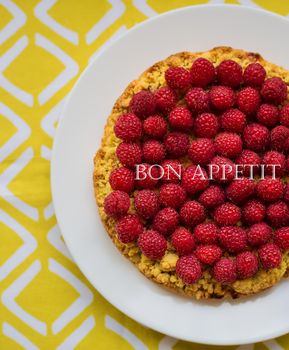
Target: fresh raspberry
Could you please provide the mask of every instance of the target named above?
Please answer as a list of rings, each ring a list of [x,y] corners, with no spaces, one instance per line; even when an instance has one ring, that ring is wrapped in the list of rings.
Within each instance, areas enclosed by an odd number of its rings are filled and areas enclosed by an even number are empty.
[[[171,67],[166,70],[165,75],[165,79],[169,87],[176,90],[184,90],[188,89],[191,83],[191,76],[190,72],[186,69],[182,67]]]
[[[142,153],[141,149],[139,145],[135,143],[127,143],[123,142],[117,146],[116,153],[117,157],[122,164],[122,165],[127,167],[130,168],[134,168],[135,165],[141,163]]]
[[[209,184],[209,182],[207,174],[205,170],[199,166],[192,165],[187,168],[186,168],[182,177],[182,179],[181,183],[183,188],[190,194],[194,194],[203,190],[207,188]]]
[[[126,244],[135,241],[139,236],[139,235],[143,233],[143,226],[138,216],[130,214],[125,216],[119,220],[116,226],[116,230],[118,238],[121,242]]]
[[[274,175],[274,173],[272,165],[275,165],[275,176],[279,177],[283,176],[285,169],[285,164],[286,160],[284,155],[283,154],[276,151],[268,151],[263,157],[263,164],[266,165],[265,168],[265,173],[268,175]]]
[[[164,143],[166,150],[170,156],[178,158],[186,155],[189,147],[189,138],[187,134],[179,132],[172,132],[168,133],[164,141]]]
[[[241,211],[239,207],[234,204],[229,202],[224,202],[226,203],[222,204],[215,209],[214,214],[214,219],[217,224],[221,226],[229,226],[237,224],[237,223],[241,218]]]
[[[148,140],[143,143],[143,149],[142,149],[144,161],[151,164],[158,164],[164,160],[165,156],[165,150],[164,145],[160,142],[156,140]]]
[[[225,60],[221,62],[217,68],[217,76],[218,82],[222,85],[224,85],[229,86],[234,88],[239,87],[241,83],[243,78],[242,75],[243,75],[242,68],[238,63],[232,60]]]
[[[210,139],[205,138],[201,138],[199,139],[193,140],[189,148],[188,153],[189,158],[191,159],[194,164],[206,165],[211,161],[215,154],[215,147],[213,141]]]
[[[224,132],[218,134],[215,139],[215,143],[216,153],[217,153],[221,156],[227,157],[230,158],[234,158],[239,155],[242,151],[242,140],[240,136],[235,133]]]
[[[222,250],[219,246],[215,245],[203,245],[197,247],[195,253],[196,257],[198,258],[201,263],[208,265],[212,265],[220,259],[222,255]]]
[[[229,87],[225,86],[213,86],[211,90],[210,91],[209,96],[210,102],[213,107],[218,110],[224,111],[224,110],[232,108],[234,106],[236,98],[234,91]]]
[[[288,139],[289,135],[289,128],[280,125],[271,130],[271,148],[278,151],[283,151],[284,149],[284,144],[287,139]]]
[[[203,89],[198,87],[194,87],[188,91],[185,97],[186,102],[191,111],[197,113],[206,112],[209,108],[209,100],[208,93],[204,90]]]
[[[266,127],[256,123],[253,123],[245,127],[243,134],[243,140],[245,147],[249,148],[250,150],[257,151],[261,151],[267,148],[270,142],[270,135],[269,131]]]
[[[178,225],[179,221],[179,214],[172,208],[167,207],[159,211],[154,218],[153,224],[153,228],[159,232],[164,235],[169,235],[175,230]]]
[[[113,190],[118,190],[123,191],[129,193],[134,190],[134,172],[129,169],[124,167],[120,167],[115,169],[111,172],[109,179],[109,182]]]
[[[239,109],[246,114],[249,115],[256,113],[259,107],[261,102],[261,98],[259,92],[255,89],[251,87],[246,87],[242,89],[241,89],[237,97],[237,104]]]
[[[222,114],[220,119],[221,121],[221,125],[223,129],[229,132],[237,133],[241,133],[243,130],[245,126],[246,122],[246,115],[242,112],[237,109],[229,109],[224,113]]]
[[[272,235],[272,231],[271,227],[264,222],[260,222],[255,224],[254,224],[248,229],[247,233],[247,237],[248,241],[251,246],[258,246],[262,245],[266,243],[270,240]]]
[[[268,269],[277,268],[280,266],[282,259],[282,255],[280,250],[276,244],[272,243],[268,243],[264,245],[258,250],[258,252],[259,258],[264,269]]]
[[[136,170],[136,180],[135,182],[138,188],[145,189],[150,189],[154,188],[157,184],[160,177],[160,172],[159,168],[156,167],[146,163],[142,163],[140,164],[139,164]]]
[[[252,177],[257,174],[258,170],[259,170],[261,162],[261,159],[259,155],[253,151],[249,150],[243,150],[239,157],[236,160],[236,164],[240,165],[239,166],[239,169],[242,169],[244,177],[245,176]]]
[[[240,253],[236,257],[236,264],[237,274],[239,279],[244,279],[251,278],[257,273],[258,269],[258,259],[255,254],[249,251],[248,251]]]
[[[195,201],[188,201],[181,207],[180,212],[180,219],[183,224],[192,227],[204,221],[206,217],[205,209],[204,208],[199,202]]]
[[[136,193],[134,201],[135,208],[138,214],[145,219],[149,219],[153,218],[158,211],[160,206],[159,199],[157,195],[154,191],[150,190],[141,190]]]
[[[138,245],[142,253],[143,254],[147,257],[152,260],[157,260],[162,258],[165,254],[167,247],[167,242],[165,238],[158,232],[153,230],[148,230],[140,235],[138,239]]]
[[[260,123],[266,125],[264,126],[272,127],[276,125],[278,123],[279,119],[279,111],[277,107],[273,105],[269,104],[261,104],[257,112],[257,119]]]
[[[269,205],[267,209],[267,217],[272,226],[277,228],[280,227],[285,226],[289,224],[289,209],[286,203],[282,201],[277,202]]]
[[[128,212],[130,205],[130,199],[128,194],[124,192],[120,191],[113,191],[105,198],[104,203],[104,210],[107,216],[112,216],[110,217],[118,218],[124,215]]]
[[[159,194],[160,202],[160,203],[165,207],[179,208],[184,202],[186,198],[186,193],[185,191],[180,185],[172,183],[168,183],[161,186]]]
[[[124,141],[128,142],[133,141],[139,140],[142,134],[142,125],[141,121],[136,115],[131,113],[127,113],[122,115],[117,119],[114,127],[114,131],[116,136]]]
[[[191,75],[192,85],[195,86],[204,88],[215,80],[216,73],[213,64],[208,60],[204,58],[199,58],[194,61],[194,62],[191,68]]]
[[[278,105],[282,103],[287,97],[287,86],[286,84],[281,78],[277,77],[266,79],[263,85],[261,90],[261,94],[264,100],[270,103],[272,103]]]
[[[283,185],[280,179],[274,179],[270,177],[265,177],[264,179],[259,181],[256,187],[257,193],[259,198],[267,202],[273,202],[283,197]]]
[[[286,184],[284,187],[284,199],[288,204],[289,202],[289,184]]]
[[[130,105],[130,111],[135,114],[141,118],[144,118],[155,113],[156,107],[156,100],[152,92],[144,90],[142,90],[134,95],[131,100]]]
[[[212,160],[208,167],[209,167],[210,177],[211,178],[218,182],[223,183],[229,182],[233,180],[234,176],[235,176],[236,168],[235,164],[229,159],[224,157],[219,156],[215,156]]]
[[[247,246],[247,235],[245,230],[240,227],[234,226],[225,226],[220,229],[219,240],[222,246],[228,251],[232,253],[236,253],[244,250]]]
[[[186,255],[192,253],[195,247],[195,242],[193,236],[190,231],[185,228],[181,227],[178,227],[173,233],[171,237],[171,242],[175,250],[181,255]]]
[[[175,129],[185,131],[190,131],[187,129],[191,129],[193,126],[194,120],[193,120],[191,112],[186,108],[181,106],[178,106],[171,111],[168,118],[170,126]]]
[[[161,179],[163,182],[168,183],[178,183],[180,180],[182,176],[183,171],[183,167],[180,161],[179,160],[175,160],[165,159],[161,164],[161,166],[163,170],[163,175]]]
[[[242,218],[245,223],[251,225],[257,223],[258,223],[264,220],[266,213],[266,208],[264,204],[259,201],[255,199],[252,199],[245,204],[242,210]]]
[[[197,282],[202,276],[202,268],[200,263],[194,255],[186,255],[188,256],[183,256],[179,258],[176,264],[176,273],[179,278],[186,284],[192,284]]]
[[[254,194],[255,190],[255,184],[254,180],[251,180],[247,178],[240,178],[242,179],[237,179],[232,181],[228,186],[226,189],[226,194],[228,199],[233,202],[237,204],[243,203],[247,200]]]
[[[143,129],[145,134],[153,138],[160,139],[164,137],[164,136],[167,132],[167,123],[164,118],[158,115],[152,115],[145,119],[143,123]]]
[[[194,230],[194,237],[198,243],[203,244],[213,244],[217,242],[219,231],[218,227],[213,223],[203,223],[198,225],[197,225]]]
[[[167,113],[171,111],[175,106],[177,101],[177,97],[174,91],[170,88],[165,86],[160,88],[156,91],[154,95],[155,95],[157,108],[160,112]]]
[[[289,227],[283,227],[275,231],[274,240],[277,245],[283,250],[288,250],[289,248]]]
[[[200,196],[199,199],[200,203],[204,205],[207,209],[213,208],[219,205],[224,203],[225,199],[225,197],[224,190],[220,187],[216,185],[211,185],[211,186],[204,190]]]
[[[284,126],[289,128],[289,103],[287,104],[281,108],[280,115],[280,123]]]
[[[229,284],[234,282],[237,278],[236,265],[235,261],[229,258],[221,258],[214,266],[212,273],[216,281],[222,284]]]
[[[202,113],[197,116],[194,122],[194,132],[197,137],[214,138],[218,132],[219,126],[218,118],[213,114],[211,113]]]
[[[254,87],[258,87],[262,86],[266,76],[266,72],[262,65],[258,63],[250,63],[245,69],[243,74],[243,78],[244,84],[250,86]]]

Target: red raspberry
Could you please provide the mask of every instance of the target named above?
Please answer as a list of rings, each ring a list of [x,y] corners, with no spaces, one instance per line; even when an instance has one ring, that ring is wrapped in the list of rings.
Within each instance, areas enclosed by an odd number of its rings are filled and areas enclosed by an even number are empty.
[[[214,114],[210,113],[203,113],[199,115],[195,118],[194,125],[194,132],[197,137],[214,138],[217,133],[219,128],[219,124],[218,119]]]
[[[154,188],[157,184],[160,177],[160,169],[155,166],[145,163],[141,163],[143,164],[139,164],[136,170],[136,181],[135,181],[138,188],[145,189],[150,189]]]
[[[289,184],[286,184],[284,187],[284,199],[288,204],[289,200]]]
[[[289,128],[289,103],[287,104],[281,108],[280,115],[280,121],[282,125]]]
[[[185,97],[186,102],[191,111],[197,113],[206,112],[209,108],[209,102],[208,93],[204,90],[202,88],[196,87],[191,89],[187,92],[187,93]]]
[[[273,105],[269,104],[262,104],[259,108],[257,114],[257,119],[260,123],[265,125],[269,127],[275,126],[278,123],[279,119],[279,111],[277,107]]]
[[[167,87],[161,87],[154,93],[156,100],[157,108],[160,112],[167,113],[171,111],[175,106],[177,101],[177,97],[175,93],[171,88]]]
[[[282,259],[282,255],[280,250],[276,244],[272,243],[268,243],[264,245],[258,250],[258,252],[259,258],[264,269],[268,269],[277,268],[280,266]]]
[[[206,217],[205,210],[204,208],[199,202],[195,201],[188,201],[181,207],[180,212],[180,219],[183,224],[187,225],[192,227],[204,221]]]
[[[270,226],[263,222],[260,222],[253,225],[248,229],[247,233],[247,237],[248,241],[251,246],[259,246],[264,244],[268,242],[271,238],[272,234],[272,230]]]
[[[258,260],[255,254],[249,251],[247,251],[241,253],[237,255],[236,260],[236,264],[237,274],[239,279],[244,279],[251,278],[257,273],[258,269]]]
[[[202,246],[198,246],[196,249],[195,254],[201,263],[208,265],[212,265],[220,259],[222,255],[222,249],[216,245],[204,245]]]
[[[122,164],[122,165],[127,167],[132,168],[137,164],[141,163],[142,153],[141,149],[139,145],[135,143],[127,143],[123,142],[117,146],[116,153],[117,157]]]
[[[116,121],[114,128],[115,135],[119,138],[127,142],[139,140],[142,134],[142,125],[141,121],[136,115],[131,113],[127,113],[120,116]]]
[[[135,208],[138,214],[145,219],[149,219],[153,218],[158,211],[160,206],[159,199],[157,195],[154,191],[150,190],[141,190],[136,193],[134,201]]]
[[[247,178],[240,178],[242,179],[237,179],[232,181],[228,186],[226,190],[226,194],[228,199],[233,202],[238,204],[243,203],[253,195],[255,191],[255,184],[254,180],[251,180]]]
[[[266,76],[266,72],[262,65],[258,63],[250,63],[245,69],[243,75],[244,84],[250,86],[254,87],[258,87],[262,86]]]
[[[240,165],[239,169],[242,169],[244,175],[252,178],[254,174],[255,175],[256,175],[261,163],[261,159],[258,154],[250,150],[243,150],[240,156],[236,159],[236,164]]]
[[[218,134],[215,139],[215,145],[216,151],[219,155],[230,158],[234,158],[239,155],[242,151],[242,141],[240,136],[234,133],[224,132]]]
[[[256,113],[260,105],[261,101],[260,95],[258,91],[258,90],[255,89],[251,87],[246,87],[242,89],[241,89],[237,97],[237,104],[239,109],[246,114],[249,115]]]
[[[234,163],[229,159],[224,157],[217,156],[212,159],[212,160],[209,166],[211,168],[210,173],[210,178],[212,178],[216,181],[221,182],[223,183],[232,181],[235,175],[236,169],[236,167]]]
[[[199,166],[192,165],[187,168],[186,168],[182,177],[182,181],[181,183],[183,188],[190,194],[194,194],[203,190],[208,187],[209,183],[208,177],[206,171],[202,168]]]
[[[235,133],[241,133],[243,130],[245,126],[246,122],[246,115],[242,112],[237,109],[231,109],[226,111],[226,112],[222,114],[220,119],[221,121],[221,125],[224,130]]]
[[[215,147],[213,141],[210,139],[205,138],[201,138],[199,139],[193,140],[189,148],[188,153],[189,158],[191,159],[194,164],[206,165],[211,161],[214,156],[215,152]]]
[[[242,218],[244,222],[250,225],[256,223],[258,223],[264,220],[266,213],[266,208],[264,204],[257,200],[253,199],[252,199],[245,204],[242,210]]]
[[[266,127],[256,123],[253,123],[245,127],[243,134],[243,139],[245,147],[246,147],[254,151],[261,151],[267,148],[270,142],[270,135],[269,131]]]
[[[225,60],[221,62],[217,68],[217,74],[218,82],[222,85],[223,85],[229,86],[234,88],[239,87],[242,81],[242,67],[236,62],[232,60]]]
[[[268,151],[263,157],[263,164],[267,165],[266,166],[265,169],[265,173],[268,175],[274,175],[274,173],[272,165],[275,165],[275,176],[279,177],[283,176],[285,169],[285,164],[286,160],[284,155],[283,154],[276,151]]]
[[[195,86],[204,88],[215,80],[215,75],[216,75],[214,66],[211,62],[204,58],[199,58],[194,61],[194,62],[191,68],[191,75],[192,85]]]
[[[189,138],[187,134],[179,132],[171,132],[169,133],[168,133],[164,141],[165,148],[169,155],[170,155],[177,158],[182,157],[186,155],[189,147]]]
[[[225,199],[225,197],[224,190],[220,187],[216,185],[212,185],[203,191],[199,198],[200,203],[204,205],[207,208],[213,208],[219,205],[224,203]]]
[[[143,254],[147,257],[152,260],[157,260],[162,258],[165,254],[167,247],[167,242],[165,238],[159,233],[156,231],[152,230],[148,230],[140,235],[138,241],[138,245],[142,253]]]
[[[227,202],[223,204],[222,204],[215,209],[214,214],[214,219],[218,225],[223,226],[229,226],[237,224],[237,223],[241,218],[241,211],[239,207],[232,203]]]
[[[191,83],[191,77],[190,72],[186,69],[182,67],[171,67],[166,70],[165,74],[165,78],[167,83],[170,88],[177,90],[184,90],[188,89]]]
[[[285,142],[288,139],[289,135],[289,128],[288,128],[284,126],[278,126],[271,130],[271,145],[272,149],[274,149],[278,151],[283,151]]]
[[[172,183],[168,183],[161,186],[159,194],[160,202],[164,207],[166,207],[179,208],[185,201],[186,197],[186,193],[185,191],[180,185]]]
[[[186,284],[193,284],[197,282],[202,276],[202,270],[200,262],[197,259],[194,255],[190,255],[186,256],[183,256],[178,259],[176,266],[176,273],[179,278]]]
[[[104,210],[107,216],[112,216],[110,217],[118,218],[124,215],[128,212],[130,205],[130,199],[128,194],[124,192],[120,191],[113,191],[105,198],[104,203]]]
[[[192,253],[195,247],[195,242],[193,237],[190,231],[185,228],[181,227],[178,227],[173,233],[171,237],[171,241],[174,248],[180,255],[186,255]]]
[[[275,242],[279,247],[280,248],[284,250],[288,250],[289,248],[289,227],[283,227],[275,231],[274,240]]]
[[[228,251],[232,253],[236,253],[244,250],[247,246],[247,238],[246,231],[243,229],[239,227],[235,226],[225,226],[220,229],[219,240],[223,247]]]
[[[109,179],[109,182],[113,190],[118,190],[123,191],[129,193],[134,190],[134,172],[129,169],[124,167],[120,167],[115,169],[111,172]]]
[[[172,208],[167,207],[159,211],[156,215],[153,222],[153,228],[159,232],[164,235],[169,235],[175,230],[178,225],[179,221],[179,214]]]
[[[234,282],[237,278],[236,265],[235,261],[229,258],[221,258],[214,266],[212,273],[216,281],[222,284],[229,284]]]
[[[197,225],[194,230],[194,237],[198,243],[203,244],[213,244],[217,242],[219,231],[218,227],[213,223],[203,223],[198,225]]]
[[[230,87],[222,86],[213,86],[211,90],[210,89],[209,97],[211,105],[216,109],[221,111],[232,108],[234,106],[236,97],[234,92]]]
[[[163,175],[161,179],[163,182],[170,183],[178,183],[182,177],[183,169],[181,162],[178,160],[174,160],[166,159],[168,160],[164,160],[161,164],[161,166],[163,170]]]
[[[285,226],[289,224],[289,209],[286,203],[282,201],[280,201],[269,205],[267,209],[267,217],[272,226],[277,228],[280,227]]]
[[[156,100],[153,94],[149,91],[144,90],[135,94],[132,98],[130,104],[130,108],[131,112],[135,114],[141,118],[143,118],[147,117],[155,112],[156,108]]]
[[[282,103],[287,97],[287,86],[286,84],[281,78],[277,77],[266,79],[263,85],[261,90],[261,94],[264,100],[270,103],[272,103],[278,105]]]
[[[259,198],[267,202],[273,202],[283,197],[283,185],[280,179],[274,179],[270,177],[265,177],[264,179],[259,181],[256,188]]]
[[[167,124],[164,118],[158,115],[152,115],[147,118],[143,123],[143,129],[145,134],[153,138],[162,139],[167,132]]]
[[[143,150],[142,148],[144,161],[151,164],[158,164],[164,160],[165,156],[165,149],[162,143],[156,140],[148,140],[143,143]]]
[[[143,226],[138,216],[130,214],[125,216],[119,220],[116,226],[116,230],[118,238],[121,242],[126,244],[135,241],[139,236],[139,235],[143,233]]]
[[[193,127],[193,124],[194,120],[193,120],[191,112],[186,108],[181,106],[178,106],[171,111],[168,118],[170,126],[175,129],[180,130],[187,131]]]

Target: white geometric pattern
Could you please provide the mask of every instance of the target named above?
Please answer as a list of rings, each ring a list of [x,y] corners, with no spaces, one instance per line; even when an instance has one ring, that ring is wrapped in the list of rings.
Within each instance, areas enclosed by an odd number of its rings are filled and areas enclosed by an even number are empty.
[[[3,334],[11,339],[22,347],[26,350],[39,350],[39,348],[33,344],[30,340],[21,333],[18,330],[8,323],[4,322],[3,325]]]

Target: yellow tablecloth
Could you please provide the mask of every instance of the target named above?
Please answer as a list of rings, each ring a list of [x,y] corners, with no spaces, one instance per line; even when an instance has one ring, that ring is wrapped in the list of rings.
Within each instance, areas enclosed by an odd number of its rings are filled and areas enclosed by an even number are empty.
[[[72,350],[117,349],[158,350],[210,349],[214,347],[186,343],[157,333],[138,324],[119,312],[98,294],[81,274],[63,243],[55,217],[51,200],[49,173],[52,142],[61,107],[65,98],[82,71],[100,48],[146,18],[177,7],[203,3],[220,3],[224,1],[162,0],[0,0],[0,238],[0,289],[1,293],[0,314],[0,350],[24,349],[33,350]],[[256,1],[242,0],[224,2],[265,8],[287,16],[289,12],[289,0],[260,0]],[[289,335],[278,339],[255,345],[255,349],[289,349]],[[240,349],[254,349],[254,344]]]

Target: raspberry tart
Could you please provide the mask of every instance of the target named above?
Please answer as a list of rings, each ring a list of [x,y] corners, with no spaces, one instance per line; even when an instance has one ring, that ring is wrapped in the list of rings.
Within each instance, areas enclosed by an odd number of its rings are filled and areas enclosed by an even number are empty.
[[[116,247],[147,277],[165,287],[182,294],[200,299],[235,297],[258,293],[278,283],[289,271],[289,194],[287,182],[289,173],[289,104],[287,86],[289,82],[289,72],[284,69],[266,61],[258,54],[226,47],[218,47],[206,52],[193,53],[187,52],[178,53],[154,65],[129,85],[116,102],[106,124],[101,146],[95,156],[93,180],[96,198],[101,218],[108,233]]]

